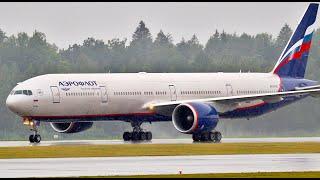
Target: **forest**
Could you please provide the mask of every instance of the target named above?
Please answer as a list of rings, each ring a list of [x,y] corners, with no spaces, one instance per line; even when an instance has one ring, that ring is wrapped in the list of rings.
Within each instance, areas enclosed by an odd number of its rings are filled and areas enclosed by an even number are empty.
[[[31,36],[23,32],[13,35],[8,35],[0,29],[0,140],[25,140],[30,133],[28,128],[22,124],[21,118],[9,111],[5,105],[6,98],[12,89],[17,83],[38,75],[53,73],[95,73],[154,72],[240,72],[267,72],[271,71],[292,33],[292,29],[286,23],[279,30],[278,35],[274,37],[266,32],[259,33],[255,35],[231,33],[215,30],[205,44],[200,44],[195,33],[192,37],[180,39],[178,43],[174,43],[171,33],[160,30],[156,37],[152,37],[150,31],[144,22],[140,21],[133,31],[131,41],[117,37],[106,41],[89,37],[80,44],[74,44],[65,49],[59,49],[56,45],[47,42],[45,33],[35,30]],[[250,119],[220,120],[217,129],[226,137],[303,136],[320,136],[320,99],[314,99],[309,97],[301,101],[260,117]],[[60,139],[120,139],[124,130],[131,130],[129,123],[115,121],[113,122],[96,122],[90,130],[75,134],[58,134]],[[319,45],[320,29],[315,30],[306,73],[306,78],[316,80],[320,78],[320,49]],[[175,130],[171,122],[160,122],[151,124],[144,124],[143,127],[152,131],[155,138],[172,138],[189,137]],[[43,139],[50,140],[56,134],[48,123],[41,123],[40,130]]]

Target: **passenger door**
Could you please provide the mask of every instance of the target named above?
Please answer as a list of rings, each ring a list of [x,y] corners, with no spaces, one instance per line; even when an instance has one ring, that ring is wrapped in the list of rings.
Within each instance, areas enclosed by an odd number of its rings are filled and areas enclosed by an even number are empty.
[[[101,100],[102,103],[107,103],[108,99],[107,88],[104,86],[100,86],[100,90]]]
[[[59,90],[57,86],[52,86],[50,87],[51,89],[53,99],[53,103],[60,103],[60,94]]]
[[[170,93],[171,101],[176,101],[177,99],[176,89],[174,85],[169,85]]]

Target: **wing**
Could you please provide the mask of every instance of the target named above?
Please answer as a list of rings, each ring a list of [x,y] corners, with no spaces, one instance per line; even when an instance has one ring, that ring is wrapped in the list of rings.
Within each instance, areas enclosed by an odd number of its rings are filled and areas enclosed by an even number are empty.
[[[308,87],[303,87],[306,89],[298,89],[291,91],[280,92],[272,93],[256,94],[246,95],[234,96],[222,97],[208,98],[200,99],[182,100],[178,101],[160,102],[151,102],[144,105],[143,107],[151,110],[158,107],[179,105],[183,103],[200,102],[209,102],[207,103],[213,102],[225,104],[239,103],[242,102],[258,100],[262,100],[266,102],[276,102],[282,100],[284,97],[295,96],[312,95],[310,96],[316,97],[320,96],[320,86],[312,86]]]
[[[312,89],[316,89],[320,88],[320,85],[315,85],[313,86],[300,87],[296,87],[295,90],[305,90]]]

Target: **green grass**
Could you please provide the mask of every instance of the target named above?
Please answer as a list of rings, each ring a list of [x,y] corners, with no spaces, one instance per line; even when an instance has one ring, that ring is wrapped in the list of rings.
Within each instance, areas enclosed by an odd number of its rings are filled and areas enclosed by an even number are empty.
[[[310,172],[268,172],[248,173],[226,173],[206,174],[188,174],[160,175],[145,175],[125,176],[94,176],[94,178],[319,178],[320,176],[320,172],[318,171],[312,172],[308,171]],[[85,176],[85,178],[90,178],[89,176]]]
[[[217,144],[209,143],[181,144],[132,144],[110,145],[67,145],[45,146],[36,146],[14,147],[0,147],[0,159],[11,158],[51,158],[74,157],[96,157],[129,156],[161,156],[184,155],[208,155],[231,154],[273,154],[296,153],[320,153],[320,142],[284,142],[282,143],[221,143]]]

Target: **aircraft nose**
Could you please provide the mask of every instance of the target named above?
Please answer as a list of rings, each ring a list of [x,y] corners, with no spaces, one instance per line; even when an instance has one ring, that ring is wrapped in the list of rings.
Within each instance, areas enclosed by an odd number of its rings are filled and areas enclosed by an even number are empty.
[[[11,111],[16,112],[17,108],[16,108],[18,103],[15,99],[15,98],[10,97],[12,96],[8,96],[6,100],[6,105]]]
[[[6,105],[8,108],[10,110],[15,113],[19,115],[23,115],[26,111],[27,110],[24,102],[18,98],[10,96],[8,96],[6,100]]]

